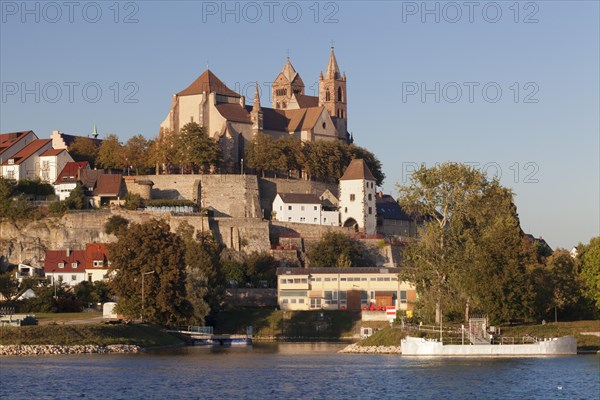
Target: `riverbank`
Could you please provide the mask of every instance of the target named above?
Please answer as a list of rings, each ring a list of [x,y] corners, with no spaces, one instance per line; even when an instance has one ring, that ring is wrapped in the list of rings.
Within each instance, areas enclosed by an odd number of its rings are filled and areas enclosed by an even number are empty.
[[[401,346],[364,346],[358,343],[354,343],[347,346],[343,349],[337,352],[340,353],[345,353],[368,354],[401,354]]]
[[[118,344],[114,345],[101,346],[95,345],[74,345],[70,346],[64,345],[0,345],[0,356],[21,356],[44,355],[75,354],[82,354],[95,353],[99,354],[118,353],[139,353],[145,351],[142,347],[135,345],[127,345]]]
[[[158,326],[146,324],[116,325],[88,324],[79,325],[49,325],[14,327],[0,327],[0,345],[5,346],[62,346],[66,349],[76,346],[95,346],[99,349],[114,345],[123,346],[138,346],[142,348],[150,348],[181,345],[182,341],[178,338],[169,334],[162,328]]]

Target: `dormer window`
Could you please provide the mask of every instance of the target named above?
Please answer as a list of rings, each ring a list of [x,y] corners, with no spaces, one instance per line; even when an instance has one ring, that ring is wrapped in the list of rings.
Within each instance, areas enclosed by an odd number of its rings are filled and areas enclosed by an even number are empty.
[[[93,266],[96,267],[103,267],[103,261],[101,260],[94,260],[93,262]]]
[[[72,262],[74,263],[71,263],[72,268],[77,268],[77,264],[78,266],[77,262]]]
[[[11,158],[8,160],[8,164],[11,165],[13,165],[15,160],[13,159],[15,158]]]
[[[62,263],[58,263],[58,268],[64,268],[65,264],[61,262]]]

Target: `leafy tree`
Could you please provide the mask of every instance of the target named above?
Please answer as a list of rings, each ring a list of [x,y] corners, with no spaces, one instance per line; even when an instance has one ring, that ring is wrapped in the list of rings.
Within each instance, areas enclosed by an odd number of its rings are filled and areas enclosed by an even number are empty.
[[[54,195],[54,188],[50,183],[42,182],[39,178],[32,180],[27,179],[25,180],[20,180],[17,184],[15,188],[16,192],[25,194],[29,195],[40,196],[47,196]]]
[[[173,131],[166,131],[161,128],[160,132],[156,139],[152,144],[149,151],[149,161],[156,166],[156,174],[160,174],[160,167],[164,165],[165,173],[169,173],[171,167],[176,161],[176,156],[177,150],[175,144],[176,136]]]
[[[111,290],[118,298],[118,310],[131,319],[141,317],[142,309],[142,282],[144,283],[145,291],[144,301],[145,311],[144,319],[151,322],[172,325],[186,321],[191,314],[191,307],[186,298],[185,275],[185,250],[184,243],[178,235],[170,232],[170,227],[166,222],[153,219],[142,224],[132,223],[119,237],[117,242],[109,246],[111,263],[109,267],[109,272],[116,272],[110,283]]]
[[[580,255],[582,262],[581,271],[581,275],[585,282],[584,296],[595,302],[595,306],[600,310],[600,236],[591,239],[588,245],[583,247]]]
[[[499,185],[497,181],[488,181],[483,173],[465,165],[452,163],[447,163],[431,168],[422,167],[413,174],[410,186],[399,186],[399,203],[408,212],[427,217],[419,238],[409,243],[403,255],[404,264],[400,274],[401,279],[414,282],[422,298],[435,304],[435,320],[438,324],[442,318],[442,304],[448,305],[461,303],[474,306],[490,314],[491,319],[505,319],[519,311],[520,304],[528,300],[528,276],[521,251],[522,237],[517,214],[512,201],[512,193]]]
[[[555,323],[558,319],[558,310],[561,310],[568,306],[576,303],[581,292],[580,281],[577,272],[575,261],[571,256],[567,250],[557,250],[547,260],[547,266],[550,278],[549,280],[552,288],[552,300],[554,308]]]
[[[276,161],[276,165],[277,169],[285,171],[289,174],[293,171],[301,171],[303,159],[304,159],[302,151],[302,145],[301,141],[293,136],[284,136],[276,141],[274,144],[276,147],[276,153],[278,154],[278,158]]]
[[[266,171],[273,171],[277,169],[277,161],[279,158],[279,153],[273,141],[269,135],[259,133],[254,137],[252,142],[247,146],[246,153],[246,162],[249,167],[261,171],[263,178]]]
[[[248,257],[246,261],[246,274],[249,281],[256,287],[260,284],[261,281],[266,281],[268,285],[273,286],[276,282],[276,270],[279,265],[278,261],[273,258],[269,253],[261,252],[253,252]]]
[[[0,176],[0,220],[7,219],[14,221],[27,218],[32,215],[33,208],[27,202],[22,195],[17,194],[14,185],[8,180]]]
[[[128,224],[129,224],[129,220],[119,215],[114,215],[109,217],[106,222],[104,226],[104,230],[106,234],[111,234],[118,235],[123,228],[127,228]]]
[[[79,284],[74,288],[74,292],[75,296],[79,302],[86,305],[90,304],[99,303],[110,301],[110,290],[107,282],[102,281],[98,281],[92,282],[84,281]]]
[[[125,160],[125,164],[127,168],[132,167],[135,169],[136,175],[140,175],[140,170],[151,165],[152,164],[150,159],[149,152],[152,143],[141,135],[137,135],[130,138],[125,145],[123,149],[123,156]]]
[[[103,141],[98,151],[98,155],[96,160],[97,166],[106,169],[121,169],[125,165],[124,158],[124,150],[118,138],[115,134],[109,134]]]
[[[186,277],[186,286],[187,298],[193,309],[190,322],[194,324],[204,324],[206,318],[210,312],[216,312],[222,299],[223,289],[221,274],[221,267],[219,257],[221,249],[219,245],[210,234],[203,235],[199,234],[194,237],[194,228],[186,222],[182,222],[177,229],[177,233],[183,239],[185,247]]]
[[[307,254],[311,268],[344,267],[362,267],[369,266],[369,262],[366,256],[367,251],[364,245],[360,242],[343,233],[331,231],[325,234],[322,239],[310,248]]]
[[[86,208],[87,204],[85,198],[84,189],[82,185],[78,183],[75,188],[71,191],[69,195],[65,200],[66,207],[69,209],[80,210]]]
[[[18,282],[14,276],[14,273],[7,272],[0,275],[0,292],[6,299],[10,299],[17,294],[18,290]]]
[[[222,267],[222,271],[224,280],[229,284],[233,281],[237,282],[239,284],[244,284],[246,281],[245,267],[244,263],[234,260],[221,260]]]
[[[85,137],[76,137],[74,141],[68,149],[69,153],[75,161],[88,161],[93,168],[96,164],[96,158],[97,158],[99,149],[96,143],[93,139]]]

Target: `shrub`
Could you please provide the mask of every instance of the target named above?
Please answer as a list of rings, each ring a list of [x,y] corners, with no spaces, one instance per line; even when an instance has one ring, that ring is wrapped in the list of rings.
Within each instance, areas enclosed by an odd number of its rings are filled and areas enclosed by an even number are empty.
[[[143,207],[143,201],[140,195],[135,193],[127,193],[126,197],[125,198],[125,208],[129,210],[136,210]]]

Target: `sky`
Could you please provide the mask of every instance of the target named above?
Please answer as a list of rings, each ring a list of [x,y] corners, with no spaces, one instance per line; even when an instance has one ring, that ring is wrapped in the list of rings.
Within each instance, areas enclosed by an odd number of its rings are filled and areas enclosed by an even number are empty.
[[[386,175],[383,191],[397,196],[397,184],[409,184],[410,172],[422,164],[429,166],[448,161],[471,163],[513,190],[523,230],[557,247],[569,248],[600,234],[600,120],[599,1],[498,1],[494,2],[398,1],[252,1],[0,1],[0,133],[33,129],[40,138],[48,138],[53,130],[80,135],[90,134],[95,123],[101,137],[114,132],[123,141],[138,133],[153,139],[169,110],[171,95],[184,89],[208,67],[222,80],[252,103],[255,81],[260,82],[262,106],[270,104],[270,86],[288,57],[306,84],[306,94],[316,94],[319,72],[325,71],[332,43],[340,67],[347,75],[348,125],[356,143],[378,155]]]

